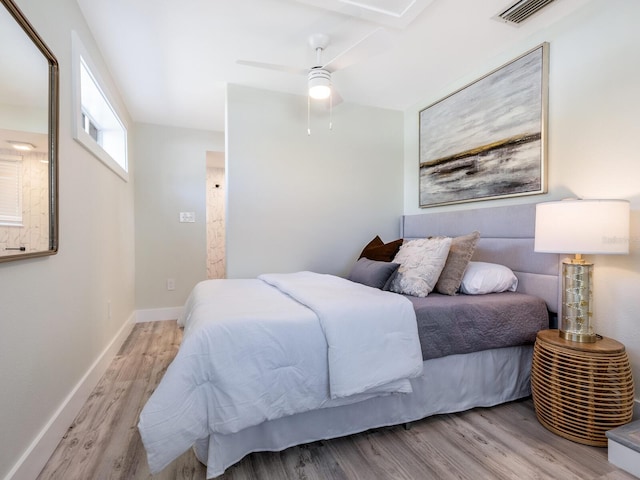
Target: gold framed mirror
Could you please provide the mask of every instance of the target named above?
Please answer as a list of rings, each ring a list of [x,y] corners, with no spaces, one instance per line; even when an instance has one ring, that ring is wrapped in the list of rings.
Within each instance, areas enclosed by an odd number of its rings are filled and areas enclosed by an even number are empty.
[[[58,247],[58,125],[59,108],[58,63],[55,57],[14,2],[10,0],[0,0],[0,129],[0,262],[56,254]]]

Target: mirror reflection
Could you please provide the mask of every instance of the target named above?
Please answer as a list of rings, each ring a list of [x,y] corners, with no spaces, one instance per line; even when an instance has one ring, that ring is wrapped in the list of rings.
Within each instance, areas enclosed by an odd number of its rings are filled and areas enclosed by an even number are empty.
[[[57,251],[56,184],[57,104],[57,63],[51,53],[32,29],[11,0],[1,0],[0,17],[0,261],[4,261],[51,254]]]

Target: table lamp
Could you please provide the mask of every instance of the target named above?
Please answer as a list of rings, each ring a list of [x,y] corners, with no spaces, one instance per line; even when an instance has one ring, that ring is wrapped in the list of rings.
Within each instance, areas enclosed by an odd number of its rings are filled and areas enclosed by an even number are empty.
[[[562,295],[561,316],[559,322],[559,336],[567,340],[578,342],[595,342],[597,338],[591,323],[592,311],[592,283],[593,265],[582,258],[582,254],[629,254],[629,229],[630,203],[625,200],[584,200],[573,199],[536,204],[536,210],[534,251],[539,252],[576,254],[574,258],[562,260]]]

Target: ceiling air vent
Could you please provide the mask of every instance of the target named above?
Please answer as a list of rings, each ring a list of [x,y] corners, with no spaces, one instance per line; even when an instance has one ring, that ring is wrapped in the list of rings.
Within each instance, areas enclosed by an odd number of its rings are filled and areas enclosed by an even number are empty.
[[[521,0],[505,9],[505,10],[494,17],[496,20],[500,20],[513,25],[518,25],[551,3],[556,0]]]

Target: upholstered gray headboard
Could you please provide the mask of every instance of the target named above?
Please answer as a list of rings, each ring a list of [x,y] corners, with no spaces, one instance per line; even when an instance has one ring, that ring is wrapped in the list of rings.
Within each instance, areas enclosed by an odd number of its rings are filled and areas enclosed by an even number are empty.
[[[476,230],[482,234],[471,260],[503,264],[513,270],[519,280],[518,291],[538,296],[544,299],[550,311],[557,314],[560,294],[560,258],[558,254],[538,253],[534,251],[535,204],[520,205],[456,211],[427,213],[407,216],[402,217],[401,234],[404,239],[419,238],[438,235],[451,236],[460,236]]]

